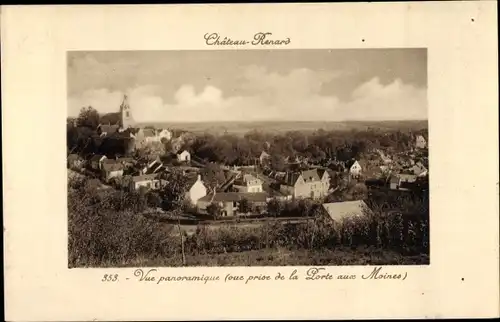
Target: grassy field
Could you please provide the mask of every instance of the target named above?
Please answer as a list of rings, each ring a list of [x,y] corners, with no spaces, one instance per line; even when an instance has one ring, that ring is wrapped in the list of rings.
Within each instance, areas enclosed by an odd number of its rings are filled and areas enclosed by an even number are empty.
[[[323,265],[321,266],[362,265],[429,265],[429,257],[425,255],[411,256],[405,256],[397,252],[369,247],[353,250],[347,247],[340,247],[333,250],[289,250],[282,248],[265,249],[257,251],[250,251],[231,253],[190,256],[186,256],[186,266],[204,266],[208,267],[215,266],[287,266],[291,265],[296,266]],[[149,259],[142,259],[122,264],[125,267],[159,267],[166,266],[171,267],[182,266],[182,260],[179,252],[177,257]]]

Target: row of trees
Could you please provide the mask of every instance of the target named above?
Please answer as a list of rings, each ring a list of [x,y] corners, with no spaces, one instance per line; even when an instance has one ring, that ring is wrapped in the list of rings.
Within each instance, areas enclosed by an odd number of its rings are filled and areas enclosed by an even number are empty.
[[[326,131],[321,129],[313,132],[290,131],[285,133],[276,134],[254,130],[249,132],[242,136],[227,133],[222,135],[217,135],[206,133],[191,135],[183,142],[182,149],[186,149],[200,158],[208,161],[231,165],[251,165],[256,163],[262,151],[266,151],[271,155],[270,164],[273,169],[282,172],[285,168],[285,158],[305,157],[316,163],[322,163],[330,159],[345,161],[355,158],[359,158],[360,154],[374,148],[392,148],[396,151],[405,151],[414,145],[415,135],[422,134],[427,137],[426,130],[411,131],[398,129],[384,130],[369,129],[365,131],[357,130],[346,131],[338,130]],[[67,130],[68,149],[84,150],[88,152],[97,151],[104,153],[122,149],[123,142],[109,142],[105,147],[95,143],[91,138],[100,123],[115,123],[119,120],[117,114],[100,115],[96,110],[91,107],[82,108],[75,122],[69,120]],[[170,151],[170,147],[165,147],[163,151]],[[176,130],[177,134],[181,135],[182,131]]]
[[[345,161],[358,157],[369,149],[382,147],[386,148],[390,147],[397,151],[404,151],[413,146],[415,133],[408,131],[394,130],[390,132],[384,132],[376,130],[362,131],[329,131],[319,130],[310,133],[306,132],[292,131],[277,135],[255,131],[251,131],[242,137],[231,134],[217,135],[205,133],[197,136],[195,140],[185,147],[201,158],[209,161],[218,162],[230,165],[248,165],[255,164],[262,151],[267,151],[271,156],[271,166],[277,170],[284,167],[285,158],[305,157],[316,163],[321,163],[329,159],[336,159],[340,161]]]

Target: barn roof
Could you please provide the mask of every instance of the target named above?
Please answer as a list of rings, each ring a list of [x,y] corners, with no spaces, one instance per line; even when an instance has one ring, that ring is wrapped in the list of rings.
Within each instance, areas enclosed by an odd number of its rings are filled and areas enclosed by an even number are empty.
[[[340,222],[343,220],[348,218],[361,217],[365,215],[365,211],[370,210],[366,204],[363,200],[357,200],[355,201],[348,201],[331,203],[327,203],[323,204],[323,207],[333,221]]]

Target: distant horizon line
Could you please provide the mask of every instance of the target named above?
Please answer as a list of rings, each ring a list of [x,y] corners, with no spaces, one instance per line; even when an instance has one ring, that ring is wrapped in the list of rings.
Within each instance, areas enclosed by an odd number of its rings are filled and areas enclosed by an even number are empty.
[[[398,119],[390,120],[392,119],[378,120],[357,120],[353,119],[351,120],[340,120],[336,121],[324,120],[236,120],[214,121],[140,121],[134,122],[139,124],[142,123],[191,123],[229,123],[233,122],[244,123],[258,123],[256,122],[265,123],[272,123],[276,122],[287,123],[285,122],[294,123],[336,123],[359,122],[402,122],[400,121],[409,122],[417,122],[428,121],[428,119]]]
[[[360,122],[424,122],[424,121],[428,122],[428,118],[426,119],[394,119],[372,120],[359,120],[355,119],[341,120],[274,120],[270,119],[260,120],[225,120],[219,121],[215,120],[209,121],[198,121],[194,120],[186,121],[133,121],[137,124],[154,123],[168,123],[175,124],[198,123],[231,123],[235,122],[242,123],[274,123],[278,122],[283,123],[337,123]],[[79,118],[76,116],[68,116],[67,119],[74,119]]]

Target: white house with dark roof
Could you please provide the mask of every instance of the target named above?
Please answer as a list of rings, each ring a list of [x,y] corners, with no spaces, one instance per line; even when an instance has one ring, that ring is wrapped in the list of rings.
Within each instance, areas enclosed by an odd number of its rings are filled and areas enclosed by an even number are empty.
[[[349,162],[348,163],[349,174],[353,177],[355,177],[355,178],[360,176],[362,171],[362,168],[360,164],[357,160],[353,160]]]
[[[159,179],[157,174],[142,174],[144,175],[132,176],[130,179],[129,184],[129,188],[131,191],[138,190],[142,187],[149,189],[156,190],[161,188],[161,180]]]
[[[191,160],[191,156],[189,152],[187,150],[183,150],[182,152],[177,154],[177,160],[180,162],[189,162]]]
[[[213,203],[219,205],[222,209],[222,216],[226,216],[230,217],[238,214],[239,203],[244,199],[254,206],[264,208],[267,204],[268,199],[269,195],[265,192],[255,193],[244,193],[234,192],[220,193],[214,192],[199,199],[197,203],[198,210],[202,213],[206,213],[208,206]]]
[[[286,195],[291,195],[295,198],[310,198],[314,199],[321,198],[327,195],[330,185],[330,177],[327,171],[315,169],[291,173],[287,173],[284,181],[280,186],[280,192]]]
[[[397,190],[410,190],[407,188],[407,184],[411,184],[417,181],[418,176],[413,174],[399,174],[395,175],[392,175],[390,179],[390,189]]]
[[[254,176],[250,174],[240,174],[235,180],[233,184],[233,188],[237,190],[239,192],[252,193],[256,193],[263,192],[262,181]]]

